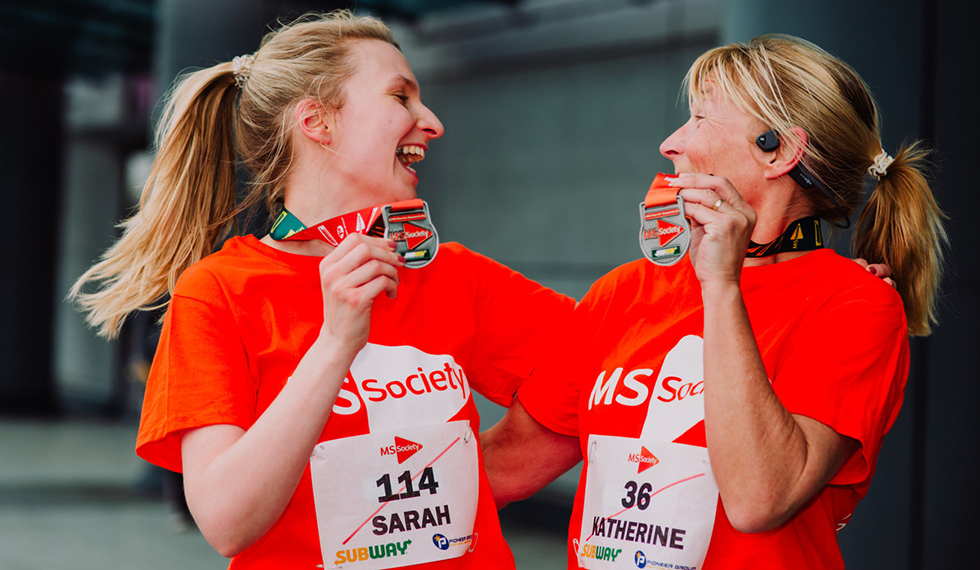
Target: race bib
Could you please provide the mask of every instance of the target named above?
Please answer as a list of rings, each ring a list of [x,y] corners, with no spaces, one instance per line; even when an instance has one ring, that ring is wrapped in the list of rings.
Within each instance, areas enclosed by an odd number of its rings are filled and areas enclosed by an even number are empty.
[[[658,441],[596,435],[589,437],[587,478],[580,539],[573,541],[580,566],[590,569],[666,568],[676,570],[697,570],[702,567],[710,540],[718,498],[718,489],[711,470],[706,448]]]
[[[455,558],[465,554],[475,540],[473,533],[479,490],[477,442],[467,420],[413,427],[323,442],[316,446],[310,460],[318,529],[325,568],[355,568],[359,570],[377,570]]]

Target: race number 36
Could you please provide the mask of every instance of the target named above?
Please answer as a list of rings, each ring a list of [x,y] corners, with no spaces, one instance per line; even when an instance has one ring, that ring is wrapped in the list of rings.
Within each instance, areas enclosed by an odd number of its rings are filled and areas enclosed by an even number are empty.
[[[630,508],[635,505],[639,510],[644,510],[650,505],[651,497],[651,492],[653,488],[651,484],[646,482],[638,486],[637,482],[633,481],[628,481],[625,486],[626,496],[622,499],[621,504],[626,508]]]

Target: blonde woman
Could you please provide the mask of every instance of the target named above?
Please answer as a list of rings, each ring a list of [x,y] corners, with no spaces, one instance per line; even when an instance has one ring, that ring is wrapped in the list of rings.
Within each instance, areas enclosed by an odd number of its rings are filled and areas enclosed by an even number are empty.
[[[686,79],[692,117],[660,145],[678,174],[673,181],[693,222],[690,257],[665,268],[643,260],[620,267],[596,283],[576,309],[570,344],[555,349],[555,362],[536,371],[503,421],[484,437],[486,463],[498,504],[526,496],[581,458],[586,459],[575,502],[568,543],[569,568],[843,568],[836,536],[869,488],[882,438],[898,415],[909,366],[908,335],[927,335],[933,322],[945,236],[940,212],[922,172],[924,152],[916,145],[901,148],[892,156],[881,147],[878,111],[863,81],[852,68],[809,42],[787,36],[769,36],[708,51],[694,63]],[[866,178],[875,183],[857,224],[856,253],[862,257],[885,260],[893,269],[899,292],[823,246],[819,219],[845,226],[860,202]]]
[[[165,468],[184,472],[187,502],[204,537],[237,568],[426,568],[514,568],[513,558],[502,537],[478,447],[479,421],[471,389],[505,406],[533,367],[547,325],[564,322],[573,302],[457,244],[439,245],[426,208],[415,200],[418,176],[411,164],[423,159],[430,141],[444,134],[441,122],[421,103],[419,85],[386,27],[380,21],[340,12],[304,18],[267,35],[256,53],[184,76],[174,88],[158,133],[157,156],[137,214],[125,222],[123,237],[76,284],[72,293],[104,336],[114,337],[128,314],[156,305],[169,305],[149,379],[137,446],[138,455]],[[270,235],[233,237],[211,254],[240,208],[265,201],[279,221]],[[243,204],[236,204],[236,167],[241,163],[251,175]],[[378,238],[383,214],[389,226],[402,220],[401,230]]]

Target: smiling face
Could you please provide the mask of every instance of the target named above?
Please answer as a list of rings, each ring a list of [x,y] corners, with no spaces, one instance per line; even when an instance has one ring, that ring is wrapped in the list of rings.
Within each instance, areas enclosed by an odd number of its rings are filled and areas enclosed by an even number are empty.
[[[393,45],[377,40],[357,40],[350,45],[350,57],[356,71],[346,82],[344,104],[336,113],[330,147],[337,153],[331,160],[329,168],[339,175],[344,188],[357,190],[351,202],[359,202],[361,207],[416,198],[415,189],[419,179],[411,164],[424,158],[428,142],[444,133],[441,121],[421,102],[418,84],[405,57]]]
[[[765,179],[763,168],[766,157],[755,144],[755,138],[767,130],[759,120],[739,109],[708,84],[702,98],[691,102],[691,118],[667,138],[660,146],[661,154],[673,162],[675,173],[694,172],[723,176],[731,182],[747,201],[753,202],[752,198]]]

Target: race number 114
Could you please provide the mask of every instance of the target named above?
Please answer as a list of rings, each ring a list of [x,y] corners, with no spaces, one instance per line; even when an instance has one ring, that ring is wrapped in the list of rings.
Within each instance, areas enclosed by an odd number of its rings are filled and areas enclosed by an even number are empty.
[[[422,491],[428,490],[430,494],[436,494],[439,484],[435,479],[432,467],[426,467],[423,471],[421,477],[418,482],[418,487],[415,488],[411,472],[406,470],[398,476],[396,481],[403,483],[403,490],[399,493],[394,492],[391,480],[391,475],[385,474],[380,478],[376,482],[377,487],[383,487],[384,494],[378,498],[379,503],[384,503],[395,500],[412,498],[421,496]]]

